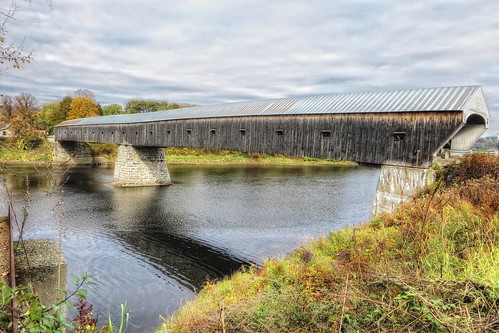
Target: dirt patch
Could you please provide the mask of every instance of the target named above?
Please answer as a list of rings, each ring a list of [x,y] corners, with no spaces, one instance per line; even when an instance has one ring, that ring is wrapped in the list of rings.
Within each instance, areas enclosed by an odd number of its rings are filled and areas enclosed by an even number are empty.
[[[0,282],[8,283],[9,277],[10,266],[9,259],[9,225],[7,217],[0,217]]]

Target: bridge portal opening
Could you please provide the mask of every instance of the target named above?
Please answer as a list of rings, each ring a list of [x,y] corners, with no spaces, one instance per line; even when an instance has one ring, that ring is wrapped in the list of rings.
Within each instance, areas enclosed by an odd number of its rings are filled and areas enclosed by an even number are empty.
[[[451,139],[449,142],[450,150],[469,150],[473,144],[477,141],[486,130],[487,128],[487,124],[486,120],[482,115],[476,114],[472,114],[467,118],[465,123],[455,135]]]
[[[474,114],[469,116],[466,122],[466,124],[471,125],[486,125],[486,121],[484,117],[480,115],[476,114]]]

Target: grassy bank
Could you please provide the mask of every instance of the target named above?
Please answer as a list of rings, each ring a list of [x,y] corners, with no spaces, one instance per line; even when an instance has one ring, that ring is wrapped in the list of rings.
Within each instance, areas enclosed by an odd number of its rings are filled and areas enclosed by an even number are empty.
[[[52,144],[45,140],[33,149],[27,150],[20,150],[8,142],[2,141],[0,143],[0,161],[10,163],[50,163],[52,160]]]
[[[499,161],[497,157],[476,155],[440,171],[439,180],[416,200],[400,207],[396,212],[378,217],[361,227],[344,229],[320,238],[293,253],[283,260],[268,259],[261,268],[251,267],[220,282],[206,284],[195,300],[185,305],[157,332],[498,332],[499,327]]]
[[[264,154],[247,153],[225,150],[211,150],[195,148],[166,148],[166,154],[167,162],[173,164],[275,164],[298,165],[324,165],[347,166],[357,166],[356,162],[346,161],[341,161],[304,157],[289,157]]]
[[[221,150],[212,150],[193,148],[166,148],[166,153],[167,163],[172,164],[274,164],[297,165],[326,165],[342,167],[353,166],[357,166],[357,163],[349,161],[341,161],[304,157],[290,157],[261,154],[244,153],[235,151]],[[31,150],[18,150],[7,145],[0,145],[0,161],[11,163],[41,162],[52,163],[52,144],[45,140],[42,144]],[[117,158],[117,145],[112,144],[88,143],[93,156],[103,157],[112,162]]]

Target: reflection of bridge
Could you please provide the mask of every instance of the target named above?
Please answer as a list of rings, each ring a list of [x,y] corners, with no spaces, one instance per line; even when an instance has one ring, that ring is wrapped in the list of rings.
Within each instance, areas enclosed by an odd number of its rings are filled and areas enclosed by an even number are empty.
[[[115,168],[115,181],[125,185],[149,185],[170,183],[162,147],[193,147],[235,150],[247,152],[304,156],[354,161],[362,163],[419,167],[430,167],[436,153],[445,148],[467,150],[481,136],[488,126],[490,117],[481,86],[465,86],[332,95],[254,101],[205,106],[149,113],[109,116],[78,119],[64,122],[55,127],[55,137],[63,149],[57,149],[56,157],[82,154],[78,142],[103,142],[119,144],[120,148]]]

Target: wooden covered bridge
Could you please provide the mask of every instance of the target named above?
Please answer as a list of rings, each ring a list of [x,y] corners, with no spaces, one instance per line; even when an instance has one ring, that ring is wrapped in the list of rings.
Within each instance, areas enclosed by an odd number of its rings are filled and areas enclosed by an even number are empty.
[[[108,116],[78,119],[64,122],[55,127],[55,138],[64,149],[74,153],[75,142],[103,142],[121,145],[115,172],[115,179],[125,183],[129,160],[142,160],[148,163],[146,169],[166,168],[164,160],[164,147],[195,147],[211,149],[225,149],[246,152],[303,156],[353,161],[370,164],[427,167],[433,163],[434,156],[444,148],[462,150],[469,149],[488,127],[490,117],[481,86],[449,87],[326,95],[295,98],[272,99],[203,106],[148,113]],[[148,182],[144,180],[133,180],[132,182]],[[166,183],[157,179],[156,183]]]

